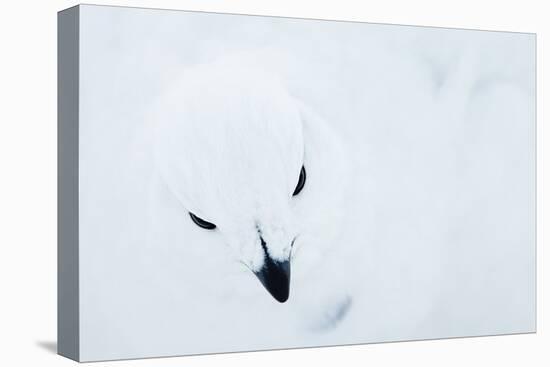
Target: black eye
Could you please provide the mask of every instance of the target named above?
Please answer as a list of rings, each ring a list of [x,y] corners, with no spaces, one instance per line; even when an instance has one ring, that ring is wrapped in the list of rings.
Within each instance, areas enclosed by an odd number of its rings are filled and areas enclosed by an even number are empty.
[[[200,227],[205,229],[212,230],[216,228],[216,225],[212,223],[206,221],[200,218],[193,214],[194,213],[189,212],[189,214],[193,222]]]
[[[306,173],[305,168],[303,165],[300,172],[300,174],[297,185],[293,193],[293,196],[295,196],[299,194],[302,190],[305,184],[306,180]]]

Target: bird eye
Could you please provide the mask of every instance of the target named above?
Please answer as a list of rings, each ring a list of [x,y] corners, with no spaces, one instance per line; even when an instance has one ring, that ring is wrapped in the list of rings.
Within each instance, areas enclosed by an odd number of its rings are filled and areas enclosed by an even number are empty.
[[[198,226],[205,229],[212,230],[216,228],[216,225],[200,218],[193,214],[194,213],[189,212],[189,214],[193,222]]]
[[[299,194],[302,190],[305,184],[306,178],[306,173],[305,168],[306,167],[302,166],[299,177],[297,185],[293,193],[293,196],[295,196]]]

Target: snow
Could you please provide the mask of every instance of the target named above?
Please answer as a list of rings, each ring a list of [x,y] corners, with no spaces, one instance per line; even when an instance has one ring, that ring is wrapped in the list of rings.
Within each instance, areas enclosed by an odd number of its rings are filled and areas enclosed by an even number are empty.
[[[534,35],[182,12],[83,6],[81,15],[80,148],[80,273],[81,357],[92,360],[448,337],[535,331],[534,160],[535,40]],[[269,295],[249,269],[262,263],[254,252],[255,236],[250,229],[251,211],[271,227],[273,251],[283,257],[292,236],[298,234],[292,269],[290,301],[280,305]],[[304,193],[287,202],[299,175],[303,153],[308,176]],[[219,231],[205,231],[190,222],[188,210],[221,226]],[[193,126],[169,118],[189,112],[194,97]],[[266,116],[287,116],[278,129],[274,129],[275,120],[253,130]],[[203,143],[227,142],[223,152]],[[230,99],[222,98],[229,86],[237,87]],[[248,157],[242,165],[228,166],[237,157]],[[216,63],[233,66],[227,76]],[[226,124],[245,129],[249,134],[240,135]],[[282,149],[282,162],[276,163],[277,149]]]

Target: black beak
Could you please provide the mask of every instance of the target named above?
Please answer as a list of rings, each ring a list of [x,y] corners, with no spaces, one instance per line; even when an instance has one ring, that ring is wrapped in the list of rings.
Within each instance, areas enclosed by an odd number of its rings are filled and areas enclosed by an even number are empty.
[[[290,261],[287,260],[282,262],[274,260],[268,255],[265,243],[262,238],[262,245],[265,255],[264,265],[258,272],[254,272],[260,281],[271,295],[279,302],[283,303],[287,301],[289,297],[290,285]]]

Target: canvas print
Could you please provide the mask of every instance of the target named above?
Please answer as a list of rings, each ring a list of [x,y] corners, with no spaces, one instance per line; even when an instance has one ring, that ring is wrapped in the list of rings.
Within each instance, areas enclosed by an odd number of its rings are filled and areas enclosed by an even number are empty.
[[[81,361],[104,360],[535,332],[535,34],[530,34],[132,8],[83,5],[59,12],[59,353]]]

